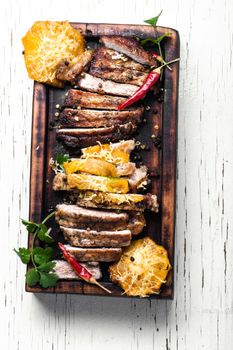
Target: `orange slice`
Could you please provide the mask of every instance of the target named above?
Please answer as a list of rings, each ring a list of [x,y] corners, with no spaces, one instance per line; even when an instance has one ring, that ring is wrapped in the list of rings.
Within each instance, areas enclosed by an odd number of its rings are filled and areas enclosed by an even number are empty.
[[[156,244],[153,240],[146,236],[145,238],[138,240],[132,242],[130,246],[125,249],[119,261],[116,263],[110,266],[109,270],[110,274],[110,278],[114,283],[118,283],[124,290],[128,296],[135,296],[146,297],[152,294],[159,294],[162,284],[166,283],[166,278],[168,273],[171,268],[166,249],[161,246]]]
[[[84,51],[85,44],[83,35],[79,31],[72,27],[68,21],[63,22],[39,21],[40,22],[35,22],[31,28],[22,39],[22,41],[24,48],[24,58],[29,77],[37,81],[60,87],[63,86],[63,82],[57,80],[55,76],[56,72],[56,67],[60,61],[65,59],[69,62]]]
[[[116,148],[112,148],[110,144],[100,144],[102,145],[97,145],[82,149],[82,154],[83,152],[82,158],[86,158],[90,157],[92,158],[101,159],[114,164],[118,164],[125,163],[129,162],[130,155],[120,149]]]
[[[96,176],[85,174],[70,174],[68,175],[67,176],[67,182],[70,188],[73,189],[75,188],[81,190],[88,190],[105,192],[118,193],[127,193],[129,190],[128,182],[126,179],[118,178],[105,177],[101,176]]]
[[[116,166],[110,163],[103,160],[87,158],[88,159],[75,159],[70,162],[66,162],[63,164],[66,174],[70,174],[78,172],[83,172],[91,174],[100,176],[117,177],[117,171]]]

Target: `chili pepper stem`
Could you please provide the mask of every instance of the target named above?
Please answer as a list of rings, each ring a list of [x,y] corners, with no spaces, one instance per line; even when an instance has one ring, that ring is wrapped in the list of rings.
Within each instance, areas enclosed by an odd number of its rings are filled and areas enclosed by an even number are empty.
[[[98,281],[94,279],[96,278],[91,277],[89,281],[89,282],[98,286],[102,289],[110,294],[113,293],[111,291],[106,288],[98,282],[96,282]]]
[[[163,64],[156,69],[160,69],[164,67],[169,65],[170,64],[176,63],[176,62],[180,61],[180,58],[176,58],[176,59],[170,61]]]

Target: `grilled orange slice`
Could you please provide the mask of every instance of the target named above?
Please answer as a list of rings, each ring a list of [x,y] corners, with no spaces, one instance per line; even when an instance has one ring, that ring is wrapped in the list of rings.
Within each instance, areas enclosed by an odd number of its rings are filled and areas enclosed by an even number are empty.
[[[109,270],[111,279],[114,283],[118,283],[124,290],[128,296],[136,296],[145,297],[151,294],[158,294],[163,283],[165,283],[167,275],[171,267],[166,250],[162,246],[158,245],[148,237],[138,240],[132,242],[130,246],[125,249],[119,261],[110,266]]]
[[[118,193],[127,193],[129,190],[128,182],[126,179],[118,178],[105,177],[101,176],[97,176],[85,174],[70,174],[68,175],[67,176],[67,182],[70,188],[73,189],[75,188],[81,190],[88,190],[105,192]]]
[[[78,172],[83,172],[91,174],[100,176],[117,177],[117,171],[116,166],[110,163],[103,160],[87,158],[88,159],[75,159],[70,162],[66,162],[63,164],[66,174],[70,174]]]
[[[97,145],[82,149],[82,154],[83,152],[82,158],[86,158],[90,157],[92,158],[101,159],[114,164],[118,164],[125,163],[129,162],[130,155],[120,149],[116,148],[112,148],[110,144],[100,144],[102,145]]]
[[[79,31],[72,27],[68,21],[63,22],[39,21],[40,22],[35,22],[31,28],[22,39],[22,41],[24,48],[24,58],[29,77],[37,81],[60,87],[63,86],[63,82],[57,80],[55,76],[56,72],[56,67],[60,61],[65,59],[69,62],[84,51],[85,44],[83,35]]]

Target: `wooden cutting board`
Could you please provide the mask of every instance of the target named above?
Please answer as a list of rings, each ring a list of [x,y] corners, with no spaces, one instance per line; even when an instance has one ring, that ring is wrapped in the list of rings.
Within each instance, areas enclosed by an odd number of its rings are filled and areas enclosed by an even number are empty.
[[[176,174],[177,124],[177,109],[179,64],[174,64],[171,73],[168,69],[164,70],[163,78],[159,86],[148,94],[144,102],[146,107],[143,124],[139,127],[135,138],[140,141],[144,148],[136,152],[136,161],[141,162],[148,167],[151,181],[149,192],[159,195],[160,213],[146,213],[147,226],[139,238],[148,235],[158,243],[162,245],[167,249],[172,267],[174,262],[175,196]],[[35,82],[33,97],[31,165],[30,188],[30,220],[38,222],[54,209],[56,204],[63,201],[62,193],[52,191],[52,180],[54,175],[49,165],[49,160],[57,154],[68,152],[56,140],[56,132],[54,128],[56,105],[62,105],[66,89],[58,89]],[[81,30],[85,36],[88,45],[97,48],[99,35],[119,35],[131,37],[135,36],[141,39],[155,36],[154,30],[149,25],[95,24],[71,23],[74,27]],[[121,288],[111,283],[108,278],[107,264],[102,264],[103,275],[102,284],[112,291],[112,295],[107,294],[99,288],[81,281],[59,281],[54,288],[43,289],[38,286],[32,287],[26,286],[26,291],[31,292],[67,293],[114,296],[119,296],[123,297]],[[162,47],[166,62],[179,57],[179,34],[173,28],[157,27],[156,37],[167,32],[171,32],[171,37],[165,40]],[[173,269],[169,273],[167,284],[163,286],[159,296],[154,295],[150,298],[163,298],[172,299],[174,289]],[[51,219],[50,224],[53,228],[53,237],[62,241],[62,236],[56,224]],[[31,237],[29,236],[27,245],[31,246]]]

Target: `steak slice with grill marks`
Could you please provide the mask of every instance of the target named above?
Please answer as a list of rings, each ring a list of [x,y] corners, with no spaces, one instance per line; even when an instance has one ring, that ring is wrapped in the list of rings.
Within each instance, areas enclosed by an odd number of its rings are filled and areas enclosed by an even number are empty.
[[[90,73],[94,76],[105,79],[112,80],[119,83],[130,84],[141,86],[145,81],[147,79],[148,73],[143,72],[141,71],[137,71],[129,69],[121,68],[110,68],[102,66],[96,66],[95,63],[92,63],[90,69]]]
[[[92,74],[83,73],[78,80],[76,85],[80,88],[91,92],[96,92],[100,94],[107,94],[120,96],[124,96],[128,97],[131,96],[137,91],[138,87],[134,85],[128,84],[123,84],[119,83],[109,80],[104,80],[95,76],[90,75]]]
[[[149,193],[145,195],[139,194],[119,194],[98,192],[88,191],[82,192],[74,192],[70,195],[70,199],[76,204],[84,207],[91,208],[116,209],[131,211],[143,211],[147,209],[154,212],[158,212],[158,207],[157,196]]]
[[[83,248],[73,247],[69,245],[65,245],[66,250],[72,255],[79,261],[83,262],[89,261],[110,262],[119,260],[120,256],[121,256],[122,250],[121,248]]]
[[[130,69],[143,72],[147,71],[147,67],[137,62],[136,62],[123,54],[111,49],[102,46],[97,49],[94,54],[93,63],[94,61],[95,66],[104,66],[108,68],[121,68]]]
[[[151,55],[146,51],[143,48],[135,39],[119,36],[102,36],[99,41],[105,45],[105,47],[115,50],[124,54],[131,58],[137,62],[147,65],[151,66],[155,65],[155,63]]]
[[[63,233],[65,238],[69,243],[69,244],[73,246],[84,247],[118,247],[127,246],[130,244],[131,236],[131,230],[111,231],[104,231],[86,230],[73,228],[69,228],[61,226],[60,228]]]
[[[97,93],[93,93],[80,90],[73,89],[69,89],[67,93],[64,103],[63,107],[70,107],[74,108],[77,107],[94,109],[98,109],[117,110],[117,107],[122,103],[126,101],[127,99],[123,97],[117,97],[109,95],[101,95]]]
[[[142,117],[143,111],[143,106],[136,109],[129,111],[113,111],[81,109],[75,109],[67,108],[63,110],[60,114],[59,120],[62,127],[67,127],[74,128],[72,127],[80,128],[84,128],[93,127],[97,128],[105,126],[105,127],[115,125],[126,123],[130,121],[134,123],[140,123]]]
[[[126,139],[130,138],[137,128],[137,124],[132,122],[127,122],[129,123],[114,125],[103,128],[87,128],[59,129],[56,131],[57,139],[62,142],[65,146],[73,148],[80,147],[86,147],[100,143],[104,144],[105,143],[114,142],[118,141],[122,139]]]
[[[106,211],[100,210],[88,209],[75,205],[59,204],[56,208],[56,212],[55,216],[56,220],[60,226],[77,228],[84,229],[88,228],[99,231],[108,230],[121,230],[126,229],[129,218],[128,213],[117,213],[113,211]]]

